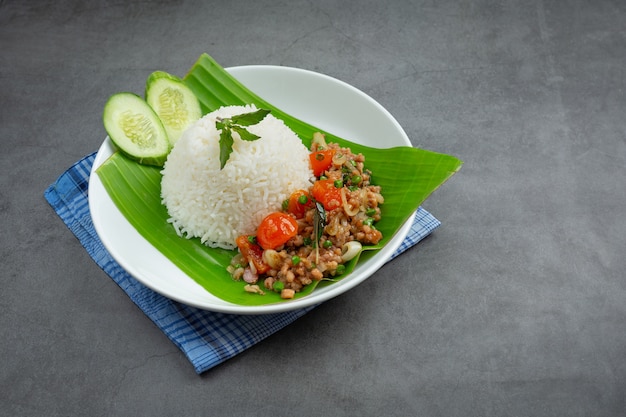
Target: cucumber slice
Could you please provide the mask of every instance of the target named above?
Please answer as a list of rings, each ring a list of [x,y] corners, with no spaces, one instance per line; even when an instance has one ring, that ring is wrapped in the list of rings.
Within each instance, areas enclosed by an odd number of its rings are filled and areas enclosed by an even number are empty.
[[[159,166],[163,165],[171,148],[165,128],[157,115],[144,99],[134,93],[123,92],[112,95],[105,105],[103,115],[104,126],[109,136],[120,152],[142,164]]]
[[[148,78],[146,82],[146,87],[145,96],[148,103],[154,110],[162,122],[168,134],[169,139],[172,146],[176,143],[186,128],[202,116],[199,101],[191,89],[179,78],[163,71],[155,71]]]

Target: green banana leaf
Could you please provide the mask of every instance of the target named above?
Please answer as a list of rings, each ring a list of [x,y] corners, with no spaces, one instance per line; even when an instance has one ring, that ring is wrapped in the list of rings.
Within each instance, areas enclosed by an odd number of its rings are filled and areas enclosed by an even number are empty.
[[[263,296],[247,293],[243,289],[243,283],[234,281],[226,269],[235,251],[211,248],[200,243],[199,239],[187,239],[179,237],[167,220],[169,215],[160,200],[160,168],[142,165],[128,159],[119,152],[115,152],[96,171],[109,196],[123,214],[142,236],[190,277],[214,296],[238,305],[255,306],[281,302],[279,294],[268,291]],[[360,258],[352,261],[347,267],[345,277],[359,261],[371,257],[376,250],[386,245],[429,195],[460,169],[462,162],[453,156],[410,147],[399,147],[384,149],[373,148],[350,142],[335,136],[329,132],[324,132],[328,141],[348,146],[356,153],[363,153],[366,159],[366,165],[373,173],[373,182],[381,186],[385,201],[381,208],[383,219],[376,224],[385,237],[378,245],[366,247]],[[183,79],[198,97],[204,114],[226,105],[254,104],[259,108],[271,109],[273,115],[281,119],[309,146],[313,133],[320,130],[289,115],[254,94],[232,76],[207,54],[203,54]],[[296,295],[296,299],[310,294],[316,287],[312,284]],[[332,285],[333,281],[323,281],[318,285]]]

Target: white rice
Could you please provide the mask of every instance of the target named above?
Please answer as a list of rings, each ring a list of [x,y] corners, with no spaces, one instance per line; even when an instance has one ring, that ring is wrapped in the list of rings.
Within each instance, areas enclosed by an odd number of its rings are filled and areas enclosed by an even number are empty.
[[[170,217],[168,221],[173,225],[179,235],[189,238],[199,237],[203,243],[211,247],[234,248],[236,237],[246,234],[254,234],[262,219],[271,212],[280,210],[282,203],[295,190],[309,187],[312,174],[309,164],[308,150],[297,136],[280,120],[269,114],[259,124],[248,127],[248,131],[262,137],[255,141],[243,141],[233,132],[234,141],[232,153],[224,168],[220,170],[219,131],[215,128],[216,117],[223,118],[256,110],[255,106],[227,106],[219,109],[201,118],[185,131],[170,153],[162,171],[161,197]]]

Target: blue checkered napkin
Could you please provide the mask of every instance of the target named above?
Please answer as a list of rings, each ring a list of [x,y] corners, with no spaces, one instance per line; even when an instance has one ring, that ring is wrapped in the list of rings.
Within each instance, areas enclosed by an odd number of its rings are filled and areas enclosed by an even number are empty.
[[[78,161],[45,190],[45,198],[99,266],[124,290],[131,299],[184,353],[193,365],[197,373],[201,373],[223,362],[257,343],[312,310],[315,306],[289,312],[264,315],[235,315],[211,312],[191,307],[164,297],[148,288],[129,275],[120,265],[116,263],[105,249],[94,229],[89,211],[87,194],[89,176],[96,153],[93,153]],[[420,206],[408,236],[393,256],[394,258],[411,247],[428,235],[440,225],[439,221]]]

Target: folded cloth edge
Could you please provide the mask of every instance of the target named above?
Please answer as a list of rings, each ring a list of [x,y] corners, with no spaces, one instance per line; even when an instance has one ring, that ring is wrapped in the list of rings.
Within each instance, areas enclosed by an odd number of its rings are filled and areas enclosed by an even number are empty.
[[[104,247],[93,227],[88,204],[88,187],[89,177],[96,153],[94,152],[76,162],[45,190],[44,196],[50,205],[100,268],[111,277],[128,296],[186,356],[198,374],[208,370],[240,353],[296,320],[317,306],[313,306],[289,312],[263,315],[235,315],[206,311],[169,299],[155,292],[142,284],[129,274],[115,261]],[[441,225],[440,221],[420,206],[416,212],[412,226],[407,236],[389,260],[394,259],[426,237]]]

